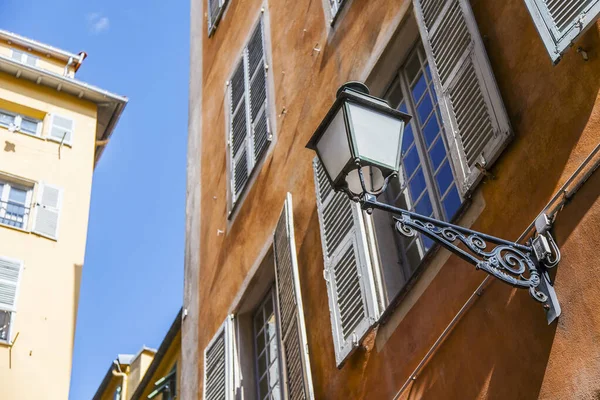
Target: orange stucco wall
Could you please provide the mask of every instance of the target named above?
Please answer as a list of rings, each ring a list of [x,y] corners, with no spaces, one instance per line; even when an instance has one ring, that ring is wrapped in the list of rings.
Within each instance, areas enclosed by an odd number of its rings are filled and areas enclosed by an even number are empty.
[[[293,194],[296,243],[316,399],[391,399],[439,335],[486,275],[452,256],[386,341],[376,347],[381,330],[373,332],[340,371],[335,364],[311,163],[314,154],[303,148],[329,107],[340,83],[366,77],[408,8],[407,0],[350,0],[333,29],[328,27],[323,1],[232,0],[213,38],[202,37],[202,68],[201,229],[199,266],[199,355],[224,320],[250,268],[259,262],[260,253],[269,243],[287,191]],[[598,227],[600,223],[600,177],[594,175],[557,217],[554,231],[564,256],[556,275],[556,289],[564,311],[558,323],[547,326],[544,313],[525,291],[519,291],[494,281],[468,312],[406,393],[405,398],[445,399],[594,398],[600,393],[600,264]],[[557,66],[553,66],[522,0],[472,0],[472,6],[516,136],[492,169],[496,179],[486,181],[477,189],[485,200],[485,208],[472,228],[510,239],[516,239],[600,140],[600,58],[599,27],[593,26],[578,43],[589,52],[589,62],[571,49]],[[226,127],[226,84],[262,7],[266,10],[270,63],[269,76],[275,98],[269,99],[274,108],[275,142],[232,222],[227,220]],[[199,383],[202,379],[203,361],[199,359]]]

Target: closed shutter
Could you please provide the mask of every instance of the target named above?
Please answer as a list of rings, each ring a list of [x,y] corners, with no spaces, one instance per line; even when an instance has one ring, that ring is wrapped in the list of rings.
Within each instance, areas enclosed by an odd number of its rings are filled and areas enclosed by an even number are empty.
[[[594,23],[600,15],[600,0],[524,0],[551,58],[554,64],[558,63],[562,55],[582,33]]]
[[[57,239],[58,235],[58,229],[60,213],[62,205],[62,201],[63,193],[62,189],[48,184],[40,183],[38,188],[36,208],[36,214],[33,232],[46,237]]]
[[[22,262],[20,261],[9,259],[4,257],[0,257],[0,310],[13,312],[16,311],[16,302],[17,294],[22,268]]]
[[[234,400],[233,342],[232,337],[233,331],[231,315],[225,321],[211,340],[204,352],[204,381],[203,400]]]
[[[296,253],[294,233],[292,198],[288,192],[284,206],[275,230],[273,243],[275,259],[276,285],[277,286],[279,318],[283,348],[283,357],[285,389],[286,394],[284,398],[292,400],[301,399],[313,399],[312,383],[301,292]]]
[[[333,338],[337,364],[339,368],[378,319],[379,313],[373,275],[367,252],[368,250],[365,228],[362,212],[357,203],[350,201],[346,194],[334,191],[319,160],[315,158],[313,162],[317,201],[317,207],[321,231],[321,237],[324,259],[324,275],[327,285]]]
[[[208,37],[212,36],[217,27],[223,13],[227,0],[208,0]]]
[[[73,139],[74,123],[72,119],[62,116],[53,114],[51,118],[49,134],[48,138],[55,141],[61,142],[67,144],[72,144]]]
[[[257,26],[253,32],[247,45],[244,49],[242,58],[235,70],[229,84],[230,114],[230,136],[229,141],[230,153],[232,206],[237,202],[245,187],[251,173],[265,153],[272,138],[268,121],[267,90],[267,77],[266,58],[264,49],[263,22],[261,17]]]
[[[497,158],[510,139],[512,134],[508,118],[468,0],[414,0],[415,13],[428,58],[438,98],[458,182],[463,195],[469,192],[482,177],[482,170],[488,168]]]

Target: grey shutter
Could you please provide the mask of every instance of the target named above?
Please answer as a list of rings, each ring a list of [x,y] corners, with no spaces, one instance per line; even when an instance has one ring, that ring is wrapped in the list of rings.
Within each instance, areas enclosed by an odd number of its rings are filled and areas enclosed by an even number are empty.
[[[314,399],[307,343],[301,292],[295,244],[292,201],[291,193],[287,193],[286,201],[275,230],[273,244],[275,259],[276,285],[277,289],[279,317],[283,350],[283,364],[286,399]]]
[[[203,400],[234,400],[234,388],[233,365],[232,317],[230,316],[225,321],[205,349],[204,354],[204,381]]]
[[[324,276],[327,283],[332,330],[337,366],[341,367],[346,359],[358,345],[360,341],[375,323],[379,316],[374,280],[370,263],[363,215],[358,204],[349,200],[346,194],[334,192],[319,160],[315,158],[313,163],[317,200],[317,205],[324,259]]]
[[[229,84],[230,98],[230,137],[229,142],[231,166],[231,183],[233,204],[234,204],[245,186],[249,176],[249,166],[247,152],[248,126],[247,119],[246,88],[246,84],[243,59],[236,69]]]
[[[208,0],[208,37],[212,36],[222,16],[227,0]]]
[[[249,95],[251,126],[251,149],[253,160],[253,166],[259,161],[264,152],[267,148],[271,138],[267,114],[267,74],[264,48],[263,29],[263,20],[261,17],[259,22],[252,35],[247,47],[247,65],[249,73]]]
[[[16,311],[16,300],[22,267],[22,263],[20,261],[9,259],[4,257],[0,257],[0,310],[8,311],[12,312]]]
[[[413,0],[417,20],[426,51],[436,90],[458,181],[463,195],[471,190],[482,177],[481,169],[486,169],[495,161],[512,136],[508,118],[468,0]]]
[[[37,234],[54,239],[57,239],[58,235],[58,229],[60,213],[62,205],[62,189],[48,184],[40,183],[38,188],[36,208],[36,215],[33,230]]]
[[[524,0],[551,58],[554,65],[558,62],[563,54],[579,36],[597,20],[600,14],[600,0]]]

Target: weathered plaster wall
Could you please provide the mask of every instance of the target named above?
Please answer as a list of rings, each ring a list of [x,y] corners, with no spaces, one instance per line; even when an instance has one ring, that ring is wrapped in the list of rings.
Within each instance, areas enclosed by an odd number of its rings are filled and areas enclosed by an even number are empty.
[[[407,2],[394,0],[350,1],[333,30],[328,28],[322,1],[233,0],[212,39],[202,32],[202,142],[200,163],[202,216],[199,242],[190,244],[200,247],[199,303],[198,374],[202,376],[203,349],[224,319],[246,275],[271,236],[287,191],[293,194],[295,231],[315,394],[316,399],[385,399],[393,397],[441,332],[485,276],[452,256],[379,352],[375,347],[376,331],[339,371],[335,366],[311,165],[313,154],[303,148],[333,100],[336,89],[345,81],[365,77],[401,18]],[[524,290],[518,292],[500,283],[493,283],[462,321],[407,393],[407,398],[574,398],[592,398],[599,389],[600,322],[596,316],[600,278],[595,230],[600,218],[598,177],[594,177],[557,218],[556,234],[564,256],[558,270],[556,287],[564,312],[559,322],[547,327],[543,312]],[[600,139],[600,104],[597,97],[600,84],[600,36],[595,26],[580,41],[591,57],[587,63],[573,50],[554,68],[522,0],[473,0],[472,5],[516,135],[493,169],[496,179],[484,182],[480,187],[486,206],[473,228],[515,240]],[[230,228],[227,223],[225,117],[226,83],[262,6],[270,20],[270,77],[275,84],[276,141]]]

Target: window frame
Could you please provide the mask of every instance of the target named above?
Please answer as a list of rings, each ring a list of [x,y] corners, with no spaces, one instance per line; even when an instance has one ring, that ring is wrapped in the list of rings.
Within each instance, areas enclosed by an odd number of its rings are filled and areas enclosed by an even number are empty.
[[[0,226],[2,226],[20,230],[30,232],[30,223],[33,206],[33,197],[35,186],[35,184],[29,185],[21,183],[16,183],[12,180],[6,178],[0,175]],[[29,210],[28,212],[23,214],[22,226],[20,227],[8,224],[3,222],[5,214],[7,210],[2,208],[2,204],[8,204],[10,193],[10,191],[14,188],[26,191],[26,203],[22,206]]]
[[[213,21],[212,19],[210,3],[211,0],[206,0],[207,10],[207,25],[208,37],[210,38],[214,35],[223,16],[227,7],[229,0],[214,0],[219,2],[217,13]]]
[[[19,265],[19,273],[18,280],[16,286],[14,298],[14,303],[15,305],[12,310],[5,309],[0,306],[0,311],[6,312],[10,314],[9,321],[8,331],[5,339],[0,338],[0,344],[4,344],[11,345],[13,341],[13,337],[12,336],[15,319],[17,311],[17,307],[16,307],[20,292],[22,281],[22,276],[24,268],[24,262],[21,260],[9,257],[4,256],[0,256],[0,258],[5,260]]]
[[[14,117],[14,122],[10,124],[7,124],[0,122],[0,126],[5,128],[9,130],[13,130],[26,135],[35,137],[42,138],[43,125],[43,121],[36,118],[27,116],[4,109],[0,109],[0,113]],[[31,133],[22,129],[22,121],[24,120],[38,124],[36,125],[36,133]]]

